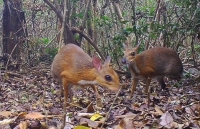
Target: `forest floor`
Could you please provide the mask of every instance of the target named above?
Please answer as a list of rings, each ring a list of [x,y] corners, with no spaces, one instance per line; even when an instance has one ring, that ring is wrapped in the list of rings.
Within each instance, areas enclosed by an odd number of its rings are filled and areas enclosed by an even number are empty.
[[[159,91],[160,87],[155,80],[152,80],[151,85],[150,101],[148,101],[148,97],[144,93],[142,83],[140,83],[132,98],[129,98],[131,81],[122,76],[121,82],[123,86],[122,90],[120,92],[118,97],[113,92],[101,87],[98,88],[101,96],[102,107],[96,107],[95,95],[91,88],[72,88],[73,98],[74,103],[67,107],[67,113],[65,129],[75,128],[73,129],[87,129],[91,128],[96,129],[100,128],[113,129],[145,129],[170,128],[196,129],[200,128],[200,78],[194,75],[193,76],[185,74],[181,82],[171,81],[166,80],[168,89],[168,91]],[[25,69],[27,70],[17,71],[0,70],[0,129],[27,129],[25,128],[34,129],[58,129],[61,127],[63,120],[63,98],[60,93],[60,86],[55,82],[53,80],[50,74],[50,66],[40,65],[39,66]]]

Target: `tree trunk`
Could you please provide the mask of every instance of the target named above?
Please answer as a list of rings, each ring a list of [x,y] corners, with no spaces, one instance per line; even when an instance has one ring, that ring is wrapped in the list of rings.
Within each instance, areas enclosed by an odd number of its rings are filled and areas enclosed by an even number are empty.
[[[20,59],[20,51],[22,51],[22,44],[24,44],[26,40],[27,32],[26,26],[25,15],[23,11],[22,10],[22,1],[20,0],[2,0],[4,1],[3,20],[3,53],[7,53],[8,54],[14,59]]]

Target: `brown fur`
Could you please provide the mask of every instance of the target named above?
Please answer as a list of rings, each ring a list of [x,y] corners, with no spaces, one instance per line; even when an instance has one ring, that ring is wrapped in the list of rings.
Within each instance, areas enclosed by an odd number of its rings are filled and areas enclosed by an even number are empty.
[[[100,70],[97,70],[94,66],[92,62],[92,58],[87,54],[79,47],[73,44],[68,44],[64,46],[63,46],[56,56],[55,57],[51,67],[51,70],[53,77],[61,83],[62,82],[64,89],[65,100],[67,100],[68,95],[68,93],[71,99],[71,96],[69,92],[68,92],[70,84],[75,85],[82,85],[78,83],[78,82],[82,80],[87,81],[91,81],[91,84],[86,84],[92,86],[98,96],[97,90],[92,82],[92,81],[96,81],[97,83],[110,89],[114,91],[118,90],[120,85],[119,80],[119,78],[117,74],[109,65],[109,61],[104,63],[104,64]],[[106,75],[110,75],[112,79],[112,81],[106,81],[105,77]]]
[[[167,88],[163,80],[164,76],[166,76],[173,79],[180,80],[182,75],[183,70],[183,66],[181,61],[179,57],[175,51],[164,47],[158,47],[154,48],[144,51],[139,54],[137,54],[139,45],[138,47],[134,48],[126,48],[126,50],[124,52],[124,57],[129,65],[129,68],[132,75],[132,80],[133,80],[132,84],[132,88],[131,95],[132,96],[137,84],[139,79],[144,79],[146,82],[146,88],[145,92],[148,92],[149,87],[151,80],[152,77],[156,77],[161,86],[162,90],[163,89]]]

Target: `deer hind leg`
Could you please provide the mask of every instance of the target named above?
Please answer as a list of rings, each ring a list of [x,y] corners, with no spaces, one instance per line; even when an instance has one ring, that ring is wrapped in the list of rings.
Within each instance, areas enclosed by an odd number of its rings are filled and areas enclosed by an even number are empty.
[[[62,80],[63,89],[64,91],[64,102],[66,103],[68,99],[69,91],[68,93],[69,87],[69,85],[65,78]],[[63,92],[63,91],[62,90],[62,92]]]
[[[69,96],[70,98],[70,102],[72,102],[71,90],[71,86],[73,86],[67,81],[69,80],[68,77],[69,79],[67,72],[65,71],[64,70],[61,74],[62,79],[62,83],[64,92],[64,102],[67,102]]]
[[[166,87],[166,85],[163,79],[164,79],[164,76],[157,76],[156,78],[160,85],[161,85],[161,89],[165,89]]]

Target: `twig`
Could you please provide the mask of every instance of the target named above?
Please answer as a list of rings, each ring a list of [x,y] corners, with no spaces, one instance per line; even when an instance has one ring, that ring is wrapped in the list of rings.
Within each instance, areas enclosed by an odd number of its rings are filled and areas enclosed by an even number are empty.
[[[51,8],[56,14],[61,22],[62,20],[63,22],[63,18],[61,14],[52,3],[48,0],[42,0],[47,4],[51,7]]]
[[[64,42],[64,30],[66,18],[67,6],[66,8],[67,4],[66,0],[64,0],[64,10],[62,22],[62,26],[60,36],[59,44],[59,48],[58,49],[60,50],[62,46],[61,46]],[[67,103],[66,105],[67,102],[66,97],[66,93],[64,92],[65,93],[64,96],[65,100],[64,98],[64,109],[63,107],[64,112],[62,129],[64,129],[66,121],[66,116],[67,114],[66,109]],[[65,87],[64,84],[63,86]],[[66,90],[65,88],[64,90]]]
[[[75,27],[72,27],[70,28],[73,33],[78,33],[78,34],[83,36],[81,37],[84,37],[93,47],[97,52],[102,59],[102,60],[106,60],[105,59],[103,55],[100,51],[99,49],[90,37],[87,36],[84,32],[79,29]]]
[[[125,118],[130,117],[134,118],[138,115],[134,114],[130,114],[128,115],[122,115],[116,116],[114,117],[118,119],[121,118]]]
[[[24,76],[17,73],[9,72],[4,71],[4,73],[11,75],[13,75],[18,77],[22,77]]]
[[[89,116],[90,117],[94,115],[95,114],[97,113],[79,113],[76,115],[80,117]],[[103,116],[107,114],[99,113]]]
[[[179,100],[184,97],[189,96],[193,96],[200,95],[200,93],[196,93],[194,94],[185,94],[180,97]]]
[[[66,0],[64,0],[64,10],[63,17],[63,21],[61,21],[62,26],[61,27],[60,31],[60,35],[59,39],[60,37],[59,41],[59,45],[58,52],[60,50],[64,43],[64,32],[66,19],[67,6],[66,8],[67,5]]]
[[[18,43],[16,44],[15,45],[11,52],[7,61],[5,69],[7,70],[7,69],[9,62],[12,57],[12,55],[14,51],[18,45]]]
[[[72,103],[67,102],[67,104],[69,104],[71,106],[77,107],[83,110],[84,108],[81,107]]]
[[[117,93],[113,102],[111,106],[110,107],[110,108],[105,117],[105,120],[101,127],[101,129],[103,128],[104,124],[105,124],[108,117],[110,113],[113,108],[113,106],[121,90],[122,86],[121,86]]]
[[[57,34],[51,39],[51,41],[48,41],[50,42],[46,45],[45,46],[44,48],[46,48],[52,43],[54,43],[53,40],[58,36],[61,31],[60,29]]]

